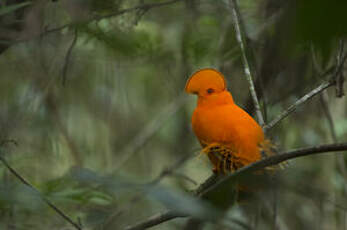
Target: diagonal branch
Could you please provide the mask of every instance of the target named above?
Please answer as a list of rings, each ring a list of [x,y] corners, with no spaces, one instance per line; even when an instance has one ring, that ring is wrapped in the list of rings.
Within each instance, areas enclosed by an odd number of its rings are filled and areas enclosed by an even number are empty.
[[[60,216],[65,220],[71,224],[72,226],[78,230],[82,230],[82,227],[78,224],[73,221],[70,217],[61,210],[45,197],[31,184],[24,178],[13,168],[11,167],[5,159],[4,157],[0,156],[0,160],[11,173],[19,180],[24,184],[27,186],[40,197],[43,202],[45,203],[51,208]]]
[[[334,121],[326,98],[324,97],[328,95],[326,94],[321,94],[320,97],[320,99],[323,111],[325,116],[327,120],[331,135],[333,141],[336,143],[338,142],[338,138],[336,133]],[[345,166],[344,156],[340,155],[338,155],[336,159],[336,163],[341,173],[344,177],[345,178],[347,178],[346,165]]]
[[[169,0],[169,1],[157,3],[152,3],[140,4],[136,6],[128,8],[115,11],[108,14],[94,16],[89,19],[83,23],[88,24],[95,21],[99,21],[100,20],[118,16],[135,11],[141,10],[146,11],[150,9],[156,8],[164,6],[170,5],[183,0]],[[39,35],[40,37],[51,33],[58,32],[64,29],[75,26],[77,24],[73,22],[71,22],[51,29],[46,30]],[[25,39],[21,40],[17,40],[13,43],[23,42],[28,40],[30,39]]]
[[[242,22],[241,17],[238,6],[236,0],[229,0],[229,3],[231,6],[232,13],[233,19],[236,35],[237,40],[241,49],[243,63],[244,65],[244,70],[249,86],[250,91],[253,101],[255,108],[255,109],[259,124],[262,126],[264,125],[264,119],[261,110],[258,98],[256,93],[255,88],[253,81],[254,77],[251,75],[255,73],[253,72],[251,68],[247,57],[247,47],[246,40],[244,36],[245,32]]]
[[[66,82],[68,66],[71,58],[72,51],[74,47],[76,44],[78,36],[78,32],[77,29],[75,29],[74,34],[74,36],[70,46],[69,47],[65,57],[65,60],[62,72],[62,85],[65,86]]]
[[[322,83],[317,87],[302,97],[293,104],[290,106],[269,123],[264,126],[264,130],[267,131],[274,127],[276,125],[282,120],[292,113],[298,106],[304,103],[310,99],[314,96],[322,92],[326,89],[334,85],[336,85],[336,76],[338,76],[343,70],[343,68],[344,64],[347,59],[347,54],[345,54],[341,59],[339,63],[334,66],[330,68],[322,74],[320,75],[324,76],[330,74],[332,74],[329,81],[326,81]]]
[[[298,106],[304,103],[316,95],[320,93],[326,89],[334,85],[334,82],[332,81],[328,82],[324,82],[322,83],[317,87],[299,99],[293,104],[291,105],[274,119],[270,122],[264,126],[264,130],[267,131],[274,127],[277,124],[282,120],[295,111]]]
[[[141,4],[137,6],[121,10],[107,14],[101,16],[97,16],[93,19],[91,20],[99,20],[108,18],[116,16],[138,10],[144,10],[146,11],[150,9],[165,6],[170,5],[183,0],[172,0],[168,1],[159,3],[153,3]]]
[[[203,190],[202,194],[206,194],[211,190],[216,189],[220,184],[225,183],[234,179],[239,176],[259,170],[269,166],[275,165],[288,160],[300,157],[317,154],[322,153],[342,151],[347,151],[347,141],[346,143],[328,144],[324,145],[312,146],[312,147],[296,149],[292,150],[272,156],[256,162],[248,165],[225,177],[218,181],[213,185],[204,191]]]
[[[163,123],[180,109],[186,101],[186,97],[182,95],[175,100],[169,104],[155,117],[148,123],[120,153],[120,158],[115,166],[116,169],[118,169],[123,166],[124,166],[127,161],[135,154],[136,154],[137,150],[144,146],[147,142],[161,127]]]
[[[132,226],[129,226],[124,229],[126,230],[141,230],[158,225],[164,222],[180,217],[188,217],[188,215],[187,215],[170,210],[164,212],[156,214],[144,221],[138,223]]]
[[[225,183],[231,182],[236,178],[246,174],[252,172],[259,170],[272,165],[278,164],[287,160],[310,155],[329,152],[346,151],[347,149],[347,141],[346,143],[334,144],[330,144],[297,149],[292,150],[276,155],[272,156],[256,162],[244,167],[229,175],[220,179],[220,176],[213,175],[209,178],[195,190],[194,195],[201,197],[206,195],[214,190],[218,189],[218,187]],[[188,217],[189,215],[183,213],[179,213],[173,210],[170,210],[154,215],[143,221],[133,225],[126,228],[126,230],[138,230],[147,228],[155,226],[167,221],[180,217]]]

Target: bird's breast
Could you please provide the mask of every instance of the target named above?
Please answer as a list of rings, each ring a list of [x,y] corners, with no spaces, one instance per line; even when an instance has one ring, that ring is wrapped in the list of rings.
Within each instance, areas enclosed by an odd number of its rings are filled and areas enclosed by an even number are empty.
[[[233,103],[232,105],[226,105],[207,107],[197,107],[194,112],[192,118],[192,127],[197,137],[202,145],[208,145],[214,143],[219,143],[227,145],[241,153],[257,156],[259,155],[258,144],[263,141],[264,137],[261,127],[256,122],[250,115]]]
[[[195,133],[199,140],[205,143],[220,142],[229,142],[233,140],[230,139],[235,139],[234,141],[236,141],[237,132],[236,128],[237,128],[235,119],[232,117],[228,117],[229,112],[224,109],[220,106],[209,108],[201,108],[197,107],[193,114],[192,123],[193,129]],[[230,136],[231,133],[234,133],[234,135]]]

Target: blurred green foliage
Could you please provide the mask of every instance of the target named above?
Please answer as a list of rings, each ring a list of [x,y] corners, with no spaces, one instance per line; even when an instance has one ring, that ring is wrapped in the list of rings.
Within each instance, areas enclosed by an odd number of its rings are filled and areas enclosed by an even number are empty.
[[[211,166],[205,156],[197,157],[200,147],[190,128],[190,117],[196,99],[183,93],[184,84],[190,73],[201,67],[215,67],[225,74],[235,101],[250,113],[254,112],[243,70],[240,51],[235,35],[228,1],[202,0],[183,0],[160,6],[154,6],[168,1],[130,0],[81,1],[73,0],[20,2],[9,0],[0,3],[0,67],[1,71],[0,94],[0,140],[15,140],[19,145],[7,143],[0,146],[2,156],[46,197],[75,221],[80,220],[85,229],[122,229],[167,208],[183,211],[211,222],[206,229],[244,229],[240,223],[229,221],[232,216],[253,229],[269,229],[273,223],[273,212],[277,213],[276,222],[278,229],[343,229],[346,222],[346,156],[329,154],[294,160],[289,168],[279,174],[276,187],[277,193],[267,190],[260,197],[265,204],[239,204],[229,208],[226,214],[216,219],[217,210],[188,194],[211,174]],[[267,0],[259,1],[243,0],[240,4],[252,57],[251,64],[257,72],[256,86],[267,120],[271,120],[300,97],[328,78],[320,73],[335,65],[340,39],[345,39],[347,26],[344,13],[347,9],[346,1],[289,1]],[[347,105],[345,97],[337,99],[333,87],[302,106],[272,130],[269,135],[281,150],[347,140]],[[0,229],[73,229],[70,225],[45,204],[38,195],[18,180],[2,165],[0,169]],[[177,219],[157,226],[152,229],[183,229],[186,221]],[[187,155],[192,157],[177,166],[160,180],[153,183],[161,173]],[[322,103],[327,103],[334,123],[332,128]],[[67,68],[65,86],[62,86],[63,68]],[[117,14],[124,9],[132,9],[125,13]],[[76,44],[71,46],[76,35]],[[336,141],[331,130],[335,130]],[[104,16],[115,13],[114,17]],[[227,197],[231,194],[220,194]]]

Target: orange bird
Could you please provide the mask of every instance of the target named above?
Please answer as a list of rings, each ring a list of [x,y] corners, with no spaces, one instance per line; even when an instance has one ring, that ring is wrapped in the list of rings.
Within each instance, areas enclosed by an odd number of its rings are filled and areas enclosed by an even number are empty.
[[[225,173],[236,170],[241,167],[261,159],[263,151],[263,146],[269,143],[264,137],[263,130],[252,117],[235,103],[231,94],[227,89],[227,85],[223,75],[215,69],[205,68],[194,73],[188,80],[185,87],[186,93],[194,94],[198,96],[197,106],[194,111],[192,117],[192,125],[194,132],[203,148],[202,152],[207,154],[214,167],[213,170],[218,173]]]

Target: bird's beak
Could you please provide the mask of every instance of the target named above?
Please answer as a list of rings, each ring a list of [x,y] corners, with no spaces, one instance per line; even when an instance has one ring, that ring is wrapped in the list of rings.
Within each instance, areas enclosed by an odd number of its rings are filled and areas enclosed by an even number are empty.
[[[191,94],[198,95],[198,91],[187,90],[186,88],[185,92],[189,94]]]

